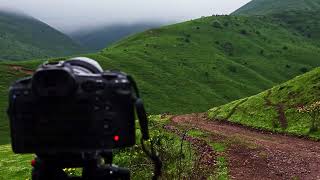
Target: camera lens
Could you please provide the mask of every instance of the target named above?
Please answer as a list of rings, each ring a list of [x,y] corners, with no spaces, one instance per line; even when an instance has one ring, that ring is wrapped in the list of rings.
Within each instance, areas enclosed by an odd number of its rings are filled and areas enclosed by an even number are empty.
[[[37,96],[46,97],[65,97],[71,95],[76,89],[76,82],[73,76],[68,71],[61,69],[52,69],[48,70],[45,70],[39,71],[35,73],[32,79],[32,87],[33,91]]]

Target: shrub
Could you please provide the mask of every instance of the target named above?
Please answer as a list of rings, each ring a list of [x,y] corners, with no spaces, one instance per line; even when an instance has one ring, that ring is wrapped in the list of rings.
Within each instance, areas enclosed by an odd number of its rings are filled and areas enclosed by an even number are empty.
[[[304,73],[308,72],[308,69],[306,67],[302,67],[301,69],[300,67],[300,72]]]
[[[223,27],[219,21],[217,20],[216,20],[212,22],[212,26],[215,28],[222,29]]]
[[[248,34],[247,30],[243,29],[239,31],[241,32],[240,33],[244,35],[247,35]]]
[[[286,68],[290,68],[292,67],[288,64],[287,63]]]
[[[260,54],[263,55],[264,55],[264,50],[262,50],[264,49],[260,50]]]
[[[233,55],[234,48],[232,43],[231,42],[227,42],[223,44],[222,47],[225,52],[230,55]]]
[[[229,66],[228,68],[230,72],[236,73],[237,72],[237,68],[234,66]]]
[[[312,132],[317,131],[320,127],[320,101],[317,101],[309,105],[301,107],[300,107],[296,110],[300,113],[308,114],[311,118],[311,123],[310,132]]]
[[[285,46],[281,49],[286,50],[288,50],[288,48],[289,47]]]

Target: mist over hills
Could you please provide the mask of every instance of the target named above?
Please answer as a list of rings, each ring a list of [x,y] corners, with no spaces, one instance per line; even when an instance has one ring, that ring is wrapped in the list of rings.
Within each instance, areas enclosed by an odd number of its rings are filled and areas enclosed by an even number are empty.
[[[81,30],[72,37],[79,42],[95,51],[108,44],[108,47],[98,52],[83,55],[98,61],[104,69],[118,69],[132,75],[136,80],[149,114],[157,114],[166,113],[177,114],[197,112],[204,112],[213,107],[208,113],[212,120],[218,119],[227,120],[247,126],[265,130],[307,136],[320,139],[320,130],[310,132],[310,121],[306,115],[297,114],[296,108],[317,101],[319,96],[320,64],[320,17],[317,9],[319,0],[254,0],[230,16],[212,16],[158,28],[152,28],[145,24],[134,25],[132,28],[119,26],[114,29],[110,27],[87,31]],[[61,58],[46,58],[19,62],[5,61],[0,62],[0,147],[3,157],[11,157],[14,161],[9,158],[1,166],[5,167],[5,179],[17,179],[29,175],[29,171],[22,162],[27,162],[28,156],[13,156],[8,145],[10,143],[8,118],[6,114],[8,86],[16,79],[30,75],[35,68],[45,60],[58,61],[67,59],[66,56]],[[142,28],[150,29],[127,37],[132,30]],[[265,159],[267,155],[258,153],[256,157],[263,157],[263,162],[270,163]],[[23,50],[10,46],[10,50],[19,52]],[[242,152],[248,152],[252,144],[249,146]],[[113,41],[122,37],[126,37],[117,42]],[[181,148],[180,138],[178,147]],[[159,133],[165,132],[163,128]],[[244,146],[243,140],[240,146]]]
[[[75,42],[70,38],[46,24],[30,16],[20,13],[5,11],[0,10],[0,60],[23,60],[36,58],[53,57],[64,56],[73,54],[77,54],[85,52],[85,49]]]
[[[159,27],[164,23],[148,22],[144,22],[146,23],[140,22],[142,23],[126,24],[117,24],[97,27],[84,29],[80,29],[70,34],[70,37],[80,44],[94,52],[95,52],[104,48],[110,45],[115,42],[120,40],[130,35],[132,35],[136,33],[145,31],[145,30],[157,27]]]

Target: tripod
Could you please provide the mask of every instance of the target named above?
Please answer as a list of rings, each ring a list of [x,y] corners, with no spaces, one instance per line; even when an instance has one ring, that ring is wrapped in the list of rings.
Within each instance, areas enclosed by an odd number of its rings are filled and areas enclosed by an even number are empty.
[[[124,168],[120,168],[112,165],[112,159],[113,155],[111,151],[106,151],[97,153],[66,154],[46,155],[41,154],[37,154],[37,157],[32,162],[33,169],[32,172],[32,180],[95,180],[126,180],[130,179],[130,171]],[[81,177],[72,177],[62,170],[65,168],[79,168],[83,168]]]

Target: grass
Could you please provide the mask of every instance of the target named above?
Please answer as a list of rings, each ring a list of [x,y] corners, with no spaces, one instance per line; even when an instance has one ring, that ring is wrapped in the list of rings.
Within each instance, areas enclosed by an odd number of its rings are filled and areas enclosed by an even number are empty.
[[[320,139],[320,131],[316,131],[314,132],[310,131],[311,124],[310,117],[307,115],[298,113],[297,107],[304,105],[307,105],[319,100],[319,92],[320,86],[319,82],[320,76],[320,68],[317,68],[303,75],[297,77],[289,81],[274,87],[257,95],[246,98],[246,101],[236,107],[239,102],[244,100],[238,100],[225,105],[213,108],[209,110],[209,117],[213,119],[225,119],[229,117],[227,120],[233,122],[260,129],[278,132],[282,132],[295,135],[304,136],[316,139]],[[278,111],[280,106],[283,107],[282,111]],[[284,114],[284,118],[280,118],[280,114]],[[231,115],[229,113],[233,111]],[[287,123],[283,123],[284,120]]]
[[[88,49],[92,52],[96,52],[101,50],[112,44],[119,40],[139,32],[142,32],[148,29],[161,26],[161,24],[148,22],[146,23],[137,23],[128,25],[126,24],[112,25],[100,27],[96,27],[92,29],[82,29],[82,28],[77,31],[70,34],[71,38]]]
[[[230,179],[229,176],[228,163],[225,157],[223,156],[219,156],[217,159],[217,165],[218,169],[216,173],[216,178],[214,179],[222,180],[226,180]]]
[[[233,14],[236,15],[263,15],[272,14],[285,11],[307,11],[305,10],[312,11],[316,11],[320,9],[320,1],[318,0],[280,0],[282,1],[276,0],[253,0],[249,2],[249,3],[235,11]]]
[[[26,60],[34,58],[40,58],[51,57],[64,56],[73,54],[77,54],[85,52],[85,49],[81,47],[65,35],[42,22],[31,17],[24,15],[20,15],[2,11],[1,9],[0,14],[0,60]]]
[[[0,148],[0,164],[1,174],[0,178],[1,180],[12,179],[25,179],[31,175],[31,166],[30,162],[33,157],[33,155],[17,155],[12,153],[11,146],[9,145],[1,145]]]
[[[216,167],[215,171],[208,179],[222,180],[226,180],[230,179],[229,176],[229,170],[227,156],[226,150],[228,149],[230,145],[234,144],[238,144],[242,143],[242,142],[235,139],[231,140],[215,141],[213,141],[210,137],[215,135],[208,132],[195,129],[191,129],[187,131],[187,135],[193,137],[202,139],[206,141],[213,149],[217,154],[215,167]]]
[[[320,9],[320,0],[280,0],[254,0],[232,13],[233,15],[266,16],[272,18],[282,26],[288,29],[293,31],[295,33],[300,34],[304,36],[312,41],[319,46],[320,38],[320,24],[318,23],[320,19],[320,14],[318,13]]]
[[[130,37],[111,46],[98,53],[85,55],[97,60],[105,69],[119,69],[133,75],[137,81],[143,98],[146,104],[147,110],[150,114],[158,114],[167,112],[177,114],[196,112],[202,112],[212,107],[222,105],[234,100],[256,94],[273,86],[320,65],[320,48],[301,35],[293,33],[278,24],[273,23],[271,19],[263,17],[212,16],[151,30]],[[0,131],[0,144],[9,144],[8,131],[8,120],[5,115],[7,91],[9,85],[13,80],[23,76],[20,72],[8,67],[8,64],[15,64],[27,68],[34,69],[46,59],[41,60],[14,62],[0,62],[2,76],[0,78],[1,82],[0,93],[2,100],[0,104],[1,113],[0,128],[4,130]],[[67,59],[63,57],[54,60]]]
[[[152,139],[151,141],[156,141],[156,148],[163,163],[163,179],[171,179],[178,176],[179,171],[181,168],[181,177],[188,177],[192,172],[194,160],[197,156],[194,151],[188,146],[183,146],[183,157],[180,153],[181,140],[180,137],[170,132],[164,131],[163,126],[168,123],[168,119],[163,119],[159,116],[150,116],[150,131]],[[152,175],[153,167],[152,163],[142,151],[140,146],[138,145],[133,147],[115,151],[114,163],[122,167],[126,167],[133,171],[131,175],[132,179],[151,179]],[[34,155],[19,155],[13,154],[10,145],[0,145],[0,164],[1,174],[0,179],[10,179],[14,180],[30,178],[31,168],[30,162]],[[139,130],[137,128],[137,143],[140,136]],[[181,157],[183,168],[180,167],[179,160]],[[80,174],[78,171],[70,170],[76,174]]]

